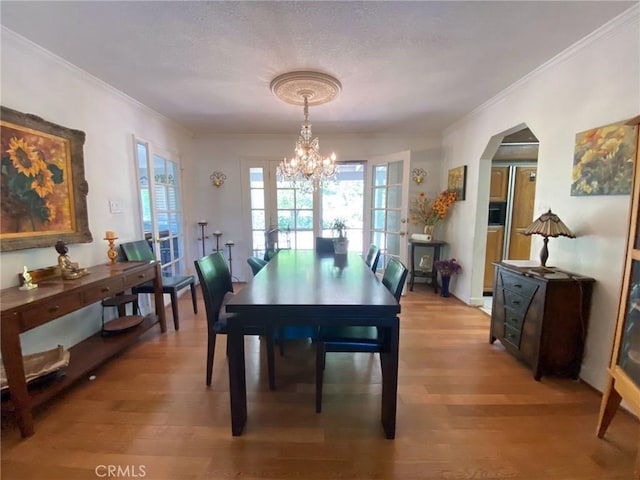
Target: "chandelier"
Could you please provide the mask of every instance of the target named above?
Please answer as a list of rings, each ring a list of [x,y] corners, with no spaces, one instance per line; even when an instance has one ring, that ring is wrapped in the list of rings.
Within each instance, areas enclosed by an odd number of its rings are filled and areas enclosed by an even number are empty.
[[[319,105],[332,100],[337,95],[341,88],[339,81],[333,77],[317,72],[301,71],[283,74],[277,77],[271,82],[271,91],[279,98],[288,103],[304,106],[304,118],[292,157],[283,159],[279,165],[279,174],[282,179],[291,181],[296,187],[304,190],[315,189],[326,181],[334,178],[337,172],[336,157],[335,152],[326,158],[320,154],[318,137],[313,138],[311,124],[309,120],[309,105]]]

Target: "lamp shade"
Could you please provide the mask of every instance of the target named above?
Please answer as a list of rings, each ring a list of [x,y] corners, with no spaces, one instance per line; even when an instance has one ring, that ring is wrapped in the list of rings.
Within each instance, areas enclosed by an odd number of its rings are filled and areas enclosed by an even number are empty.
[[[564,224],[560,218],[549,209],[549,211],[543,214],[530,225],[527,228],[523,233],[525,235],[539,234],[545,237],[554,237],[565,236],[571,238],[575,238],[575,236],[568,227]]]
[[[546,268],[546,262],[548,258],[548,237],[554,237],[565,236],[571,238],[575,238],[575,236],[567,226],[549,209],[549,211],[543,214],[530,225],[522,234],[527,235],[537,234],[543,236],[543,246],[540,253],[541,266]]]

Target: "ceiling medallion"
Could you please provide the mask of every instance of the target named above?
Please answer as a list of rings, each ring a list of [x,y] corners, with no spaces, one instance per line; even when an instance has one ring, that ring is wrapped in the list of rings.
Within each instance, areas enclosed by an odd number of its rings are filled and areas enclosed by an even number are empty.
[[[321,105],[334,99],[341,90],[341,84],[337,79],[324,73],[309,71],[296,71],[281,75],[273,79],[270,85],[273,94],[286,103],[304,106],[304,118],[294,152],[294,156],[289,159],[285,157],[279,166],[279,173],[282,178],[293,182],[296,187],[305,190],[317,189],[323,182],[334,178],[337,171],[335,152],[328,157],[322,157],[319,151],[319,138],[312,138],[312,132],[308,109],[309,105]]]

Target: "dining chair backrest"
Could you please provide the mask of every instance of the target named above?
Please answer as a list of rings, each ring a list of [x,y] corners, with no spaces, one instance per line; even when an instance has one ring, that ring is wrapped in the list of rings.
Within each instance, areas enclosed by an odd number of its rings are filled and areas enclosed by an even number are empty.
[[[374,273],[377,269],[377,265],[379,260],[380,255],[380,251],[379,247],[374,244],[371,244],[368,251],[367,255],[365,258],[365,262],[371,269]]]
[[[231,275],[226,261],[222,252],[220,251],[208,255],[194,262],[198,276],[204,300],[208,323],[214,323],[218,321],[219,313],[226,294],[233,291]]]
[[[334,244],[332,238],[319,237],[315,237],[315,251],[318,253],[322,253],[326,254],[331,253],[335,253]]]
[[[140,240],[131,242],[123,243],[120,246],[125,256],[128,261],[141,261],[152,262],[156,260],[155,256],[149,244],[146,240]]]
[[[408,269],[398,260],[394,258],[390,258],[384,272],[382,280],[383,285],[392,293],[399,303],[401,295],[408,273]]]
[[[247,258],[247,262],[249,265],[251,269],[254,276],[265,266],[268,262],[264,260],[257,257],[252,256]]]

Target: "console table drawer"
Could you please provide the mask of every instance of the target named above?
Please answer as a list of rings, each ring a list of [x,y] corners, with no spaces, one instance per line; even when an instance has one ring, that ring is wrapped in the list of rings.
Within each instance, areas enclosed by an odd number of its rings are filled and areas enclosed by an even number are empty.
[[[85,304],[91,304],[100,301],[107,296],[112,296],[125,290],[124,282],[122,278],[114,278],[106,281],[102,284],[89,287],[84,293],[85,297]]]
[[[129,273],[125,274],[124,281],[124,289],[129,288],[133,286],[139,285],[148,281],[152,281],[155,276],[155,267],[150,266],[144,270],[133,273]]]
[[[65,295],[61,295],[55,296],[55,301],[22,311],[20,315],[20,331],[25,331],[46,323],[52,320],[77,310],[85,305],[79,292]]]

